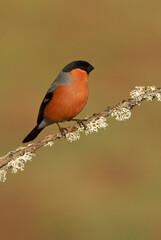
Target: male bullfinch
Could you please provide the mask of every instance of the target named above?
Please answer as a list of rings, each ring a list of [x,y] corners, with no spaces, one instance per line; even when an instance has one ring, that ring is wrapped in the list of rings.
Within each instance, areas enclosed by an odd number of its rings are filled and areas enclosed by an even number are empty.
[[[64,129],[60,127],[59,122],[69,121],[70,120],[74,120],[73,118],[81,112],[85,105],[87,101],[88,97],[88,76],[90,72],[95,68],[87,62],[81,60],[79,61],[74,61],[65,66],[59,74],[48,90],[41,104],[37,120],[37,124],[35,128],[29,133],[23,141],[23,143],[31,141],[36,138],[39,133],[47,126],[56,122],[62,135],[65,135]],[[79,123],[80,120],[75,119]]]

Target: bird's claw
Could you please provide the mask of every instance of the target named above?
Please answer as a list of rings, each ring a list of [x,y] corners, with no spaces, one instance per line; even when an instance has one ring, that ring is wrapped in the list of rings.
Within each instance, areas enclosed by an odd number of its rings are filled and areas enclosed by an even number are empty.
[[[81,128],[83,125],[85,131],[87,127],[84,122],[88,121],[86,120],[88,119],[72,119],[68,121],[76,121],[79,125]]]
[[[57,121],[57,125],[62,136],[66,137],[66,133],[68,130],[69,129],[60,127],[59,123]]]
[[[66,137],[66,132],[69,130],[66,128],[59,128],[59,130],[62,136]]]
[[[79,120],[78,118],[77,122],[81,128],[83,125],[84,129],[85,131],[87,127],[86,124],[85,126],[84,120]]]

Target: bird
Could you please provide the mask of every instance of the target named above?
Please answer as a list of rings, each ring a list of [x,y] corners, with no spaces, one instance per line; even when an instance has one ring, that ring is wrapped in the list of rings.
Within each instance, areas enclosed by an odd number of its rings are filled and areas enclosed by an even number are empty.
[[[86,61],[82,60],[77,60],[79,61],[74,61],[66,65],[60,72],[54,81],[49,88],[40,106],[40,107],[37,119],[37,124],[35,128],[27,135],[23,141],[25,143],[34,140],[38,135],[46,126],[56,123],[58,127],[61,134],[65,136],[65,128],[60,127],[59,123],[67,121],[77,121],[80,125],[84,121],[77,119],[73,118],[78,115],[82,110],[86,104],[88,99],[88,74],[95,68],[91,64]]]

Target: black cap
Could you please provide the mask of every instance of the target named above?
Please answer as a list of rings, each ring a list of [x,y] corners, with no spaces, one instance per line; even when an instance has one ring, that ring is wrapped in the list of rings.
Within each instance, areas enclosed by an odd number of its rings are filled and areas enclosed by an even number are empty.
[[[93,66],[86,61],[80,60],[78,61],[74,61],[70,63],[63,68],[63,72],[69,72],[74,69],[77,69],[78,68],[87,72],[88,75],[94,68]]]

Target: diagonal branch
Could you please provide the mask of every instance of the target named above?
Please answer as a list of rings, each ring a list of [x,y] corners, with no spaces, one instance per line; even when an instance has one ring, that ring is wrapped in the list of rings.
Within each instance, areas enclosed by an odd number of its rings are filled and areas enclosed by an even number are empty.
[[[67,140],[72,141],[79,140],[81,131],[85,131],[85,135],[93,132],[97,132],[99,128],[106,128],[107,124],[105,119],[110,116],[115,117],[117,120],[122,121],[130,118],[131,114],[131,109],[136,106],[140,105],[141,101],[148,100],[152,101],[156,97],[161,102],[161,88],[156,88],[155,86],[147,87],[138,87],[130,93],[131,98],[124,100],[116,105],[112,107],[108,107],[103,111],[93,115],[89,117],[84,121],[81,127],[78,123],[71,126],[67,127],[66,136]],[[8,154],[0,158],[0,181],[6,181],[6,174],[8,169],[11,168],[12,172],[16,173],[18,169],[24,170],[24,165],[27,161],[31,159],[37,150],[43,146],[52,146],[56,140],[60,139],[63,137],[60,133],[56,133],[47,136],[41,140],[37,142],[30,144],[25,147],[20,147],[14,151],[9,152]],[[84,127],[83,125],[85,125],[85,129]]]

